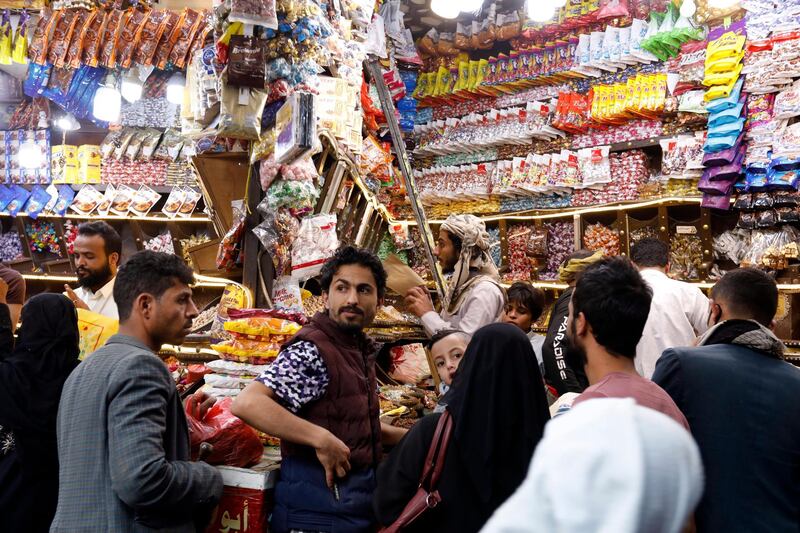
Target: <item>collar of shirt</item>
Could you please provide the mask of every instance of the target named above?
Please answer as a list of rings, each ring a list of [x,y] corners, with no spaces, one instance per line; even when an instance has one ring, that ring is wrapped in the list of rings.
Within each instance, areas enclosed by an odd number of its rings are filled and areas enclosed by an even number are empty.
[[[113,292],[115,281],[115,277],[114,277],[96,292],[91,291],[91,289],[83,287],[82,286],[79,290],[83,293],[84,299],[100,300],[101,299],[113,298]]]
[[[149,353],[153,353],[152,349],[140,340],[137,338],[131,336],[120,334],[116,334],[111,336],[106,343],[106,345],[113,344],[123,344],[135,347],[148,352]]]

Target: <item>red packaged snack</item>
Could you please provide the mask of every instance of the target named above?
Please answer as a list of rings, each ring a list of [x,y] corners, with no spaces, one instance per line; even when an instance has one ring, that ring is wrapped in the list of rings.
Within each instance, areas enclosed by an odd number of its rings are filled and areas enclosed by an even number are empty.
[[[36,64],[42,65],[46,63],[48,46],[49,46],[51,30],[61,14],[61,11],[53,12],[46,8],[42,12],[29,46],[29,57],[31,61]]]
[[[185,408],[191,447],[191,453],[193,460],[197,460],[200,452],[200,446],[204,443],[211,445],[211,454],[203,459],[210,464],[222,464],[230,466],[245,467],[256,463],[261,459],[263,452],[263,447],[256,431],[230,412],[230,406],[233,398],[224,398],[218,401],[201,417],[196,397],[192,395],[186,403]]]
[[[67,48],[67,52],[62,66],[73,68],[78,68],[80,65],[81,56],[85,34],[91,22],[97,16],[97,11],[93,10],[92,11],[80,9],[77,13],[73,31]]]
[[[82,58],[82,63],[93,67],[97,67],[99,62],[101,43],[101,38],[104,33],[106,25],[110,15],[104,11],[97,11],[95,16],[90,22],[84,31]],[[76,64],[70,64],[75,68],[79,67],[80,63]]]
[[[168,57],[168,61],[181,70],[184,67],[187,54],[194,38],[205,18],[198,12],[194,10],[188,9],[186,13],[175,43]],[[159,65],[159,68],[166,68],[166,63],[163,67]]]
[[[166,21],[165,27],[157,46],[154,56],[150,64],[151,64],[163,70],[164,67],[158,66],[162,64],[166,66],[169,56],[180,32],[183,21],[185,17],[185,12],[181,14],[170,12]]]
[[[129,17],[129,13],[115,9],[108,14],[106,25],[102,34],[100,60],[100,64],[108,68],[116,68],[116,63],[117,49],[119,41],[119,36]]]
[[[139,44],[134,53],[134,61],[139,64],[147,66],[150,65],[158,43],[164,31],[170,12],[164,11],[151,11],[143,26],[140,36]]]
[[[145,12],[131,9],[127,22],[119,35],[116,58],[118,65],[125,69],[131,66],[134,52],[138,45],[141,35],[150,12]]]
[[[48,53],[47,57],[49,62],[58,67],[63,67],[64,60],[75,25],[77,12],[73,10],[63,10],[54,27],[48,48]]]

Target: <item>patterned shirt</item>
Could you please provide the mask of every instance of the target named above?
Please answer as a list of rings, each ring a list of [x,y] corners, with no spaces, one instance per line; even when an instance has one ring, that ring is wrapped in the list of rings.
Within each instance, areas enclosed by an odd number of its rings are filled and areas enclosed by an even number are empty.
[[[14,450],[15,446],[14,434],[9,430],[7,430],[0,426],[0,457],[2,457]]]
[[[318,400],[326,393],[329,380],[327,368],[315,344],[307,341],[299,341],[284,349],[280,352],[275,360],[256,380],[270,388],[275,394],[282,405],[295,414],[307,404],[313,401]]]

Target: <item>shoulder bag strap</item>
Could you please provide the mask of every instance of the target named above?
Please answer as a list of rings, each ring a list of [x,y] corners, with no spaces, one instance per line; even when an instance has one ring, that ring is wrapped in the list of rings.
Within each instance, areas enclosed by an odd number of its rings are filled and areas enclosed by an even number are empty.
[[[434,490],[440,476],[444,461],[445,454],[452,431],[452,418],[449,412],[445,410],[439,420],[426,457],[425,464],[420,480],[420,487],[423,487],[430,491]]]

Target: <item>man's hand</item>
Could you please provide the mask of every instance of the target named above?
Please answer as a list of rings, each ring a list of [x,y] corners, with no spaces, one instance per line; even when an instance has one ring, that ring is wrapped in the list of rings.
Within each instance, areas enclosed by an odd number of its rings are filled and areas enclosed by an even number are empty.
[[[187,403],[191,416],[197,420],[203,420],[208,410],[216,403],[217,399],[203,391],[198,391],[187,399]]]
[[[329,431],[325,430],[322,438],[319,443],[315,448],[316,454],[318,459],[324,468],[326,476],[326,482],[329,488],[333,488],[336,477],[341,478],[345,477],[351,468],[349,461],[350,451],[346,445]]]
[[[75,305],[76,309],[80,309],[89,310],[89,306],[85,302],[79,298],[72,288],[67,284],[64,286],[67,296]]]
[[[2,279],[0,279],[0,304],[7,304],[7,300],[6,300],[9,287],[6,281]]]
[[[421,317],[429,312],[434,311],[433,304],[426,289],[422,287],[415,287],[408,290],[405,297],[405,302],[407,310],[411,312],[418,317]]]

